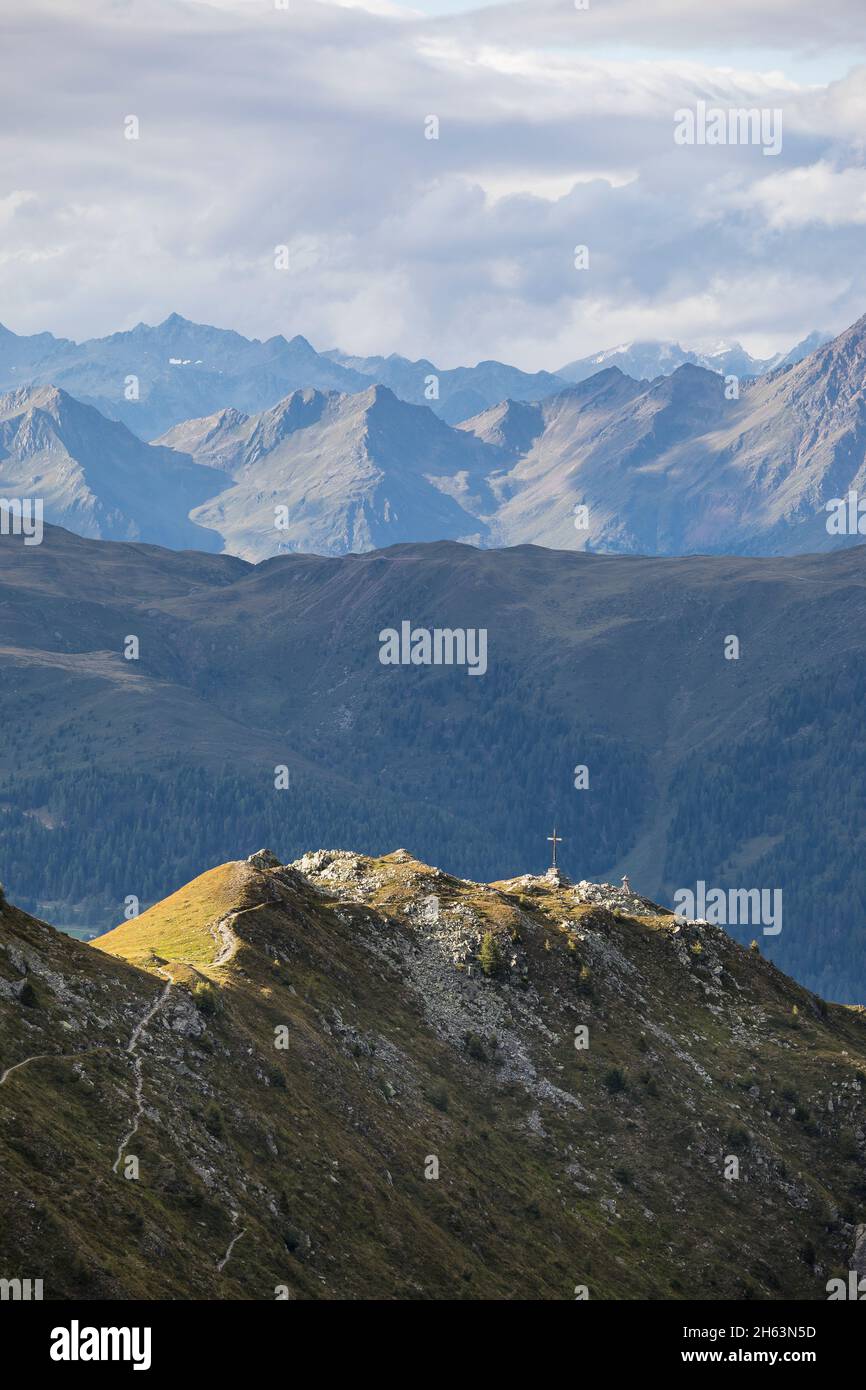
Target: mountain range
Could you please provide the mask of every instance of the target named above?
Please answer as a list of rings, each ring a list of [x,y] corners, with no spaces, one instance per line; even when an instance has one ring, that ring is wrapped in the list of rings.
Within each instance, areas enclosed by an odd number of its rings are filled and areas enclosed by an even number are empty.
[[[335,557],[287,554],[253,565],[235,557],[89,540],[49,526],[39,547],[13,535],[0,538],[0,724],[19,733],[0,747],[0,860],[9,894],[28,911],[91,934],[118,921],[128,896],[150,904],[212,864],[232,858],[238,829],[290,859],[321,842],[379,855],[404,840],[420,858],[448,861],[459,875],[485,882],[545,867],[551,824],[565,837],[560,860],[570,876],[615,880],[626,871],[641,892],[668,906],[697,885],[783,892],[783,930],[769,936],[749,919],[728,928],[745,945],[756,936],[765,954],[810,988],[847,1003],[866,1002],[866,858],[863,847],[866,663],[866,551],[861,546],[822,555],[771,558],[602,556],[525,546],[496,550],[441,542]],[[380,634],[406,622],[420,629],[485,631],[487,672],[475,679],[460,665],[383,665]],[[130,634],[138,639],[138,659],[126,659]],[[740,652],[727,660],[732,634]]]
[[[211,869],[90,945],[75,941],[0,898],[0,1263],[8,1279],[41,1280],[45,1300],[322,1300],[827,1299],[831,1282],[866,1273],[863,1170],[866,1033],[863,1010],[826,1004],[716,927],[676,919],[645,898],[526,872],[490,885],[461,879],[399,850],[380,856],[319,849],[286,866],[268,850]]]
[[[668,375],[684,364],[694,365],[726,375],[732,374],[742,378],[756,377],[776,368],[793,365],[830,340],[832,336],[815,330],[785,353],[778,353],[766,359],[755,358],[735,341],[721,340],[702,350],[685,349],[676,341],[633,341],[575,360],[557,369],[556,376],[572,383],[577,383],[608,367],[616,367],[624,373],[637,379],[653,379],[661,375]]]
[[[411,360],[398,355],[355,357],[336,349],[318,353],[303,336],[248,339],[234,331],[196,324],[173,312],[160,325],[137,324],[133,329],[78,343],[46,333],[21,337],[0,324],[0,392],[33,385],[55,385],[124,424],[141,438],[149,441],[182,421],[230,408],[253,414],[265,410],[298,388],[351,393],[365,390],[372,383],[389,387],[400,400],[427,406],[449,423],[459,423],[506,399],[538,401],[608,365],[616,365],[629,376],[651,379],[687,362],[748,377],[797,359],[827,339],[815,332],[787,354],[761,361],[752,357],[736,343],[722,343],[709,353],[694,352],[668,342],[634,342],[569,364],[556,372],[530,372],[493,360],[446,370],[425,359]]]
[[[0,497],[42,496],[47,520],[92,536],[226,551],[255,562],[289,550],[342,555],[409,541],[458,540],[491,547],[530,543],[565,549],[676,555],[693,553],[780,554],[828,549],[860,540],[856,524],[839,535],[831,528],[827,505],[866,486],[866,318],[801,359],[732,386],[724,376],[688,361],[651,380],[637,380],[611,365],[540,400],[502,400],[455,426],[359,372],[347,391],[311,382],[253,413],[224,401],[214,413],[180,421],[148,445],[58,385],[21,387],[0,398]],[[312,359],[296,342],[290,353],[269,344],[248,344],[250,382],[266,397],[282,387],[263,360],[293,361],[303,376]],[[194,350],[182,320],[174,328],[177,351]],[[325,358],[331,376],[350,370]],[[160,329],[140,334],[144,346]]]
[[[35,385],[55,385],[124,424],[145,441],[188,419],[230,407],[251,414],[267,409],[295,390],[308,388],[347,394],[366,390],[372,383],[387,386],[401,399],[427,406],[451,423],[464,419],[506,397],[535,400],[561,389],[566,381],[548,372],[528,373],[499,362],[483,362],[474,367],[442,369],[425,360],[413,362],[399,356],[355,358],[337,351],[318,353],[302,335],[249,340],[236,332],[193,323],[174,313],[156,327],[140,323],[134,329],[79,343],[45,334],[18,336],[0,324],[0,391]]]

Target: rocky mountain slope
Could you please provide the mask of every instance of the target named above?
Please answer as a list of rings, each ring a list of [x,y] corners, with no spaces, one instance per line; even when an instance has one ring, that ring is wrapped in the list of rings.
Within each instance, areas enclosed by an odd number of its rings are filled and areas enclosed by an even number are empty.
[[[530,874],[489,886],[455,878],[400,851],[379,858],[319,850],[286,867],[266,851],[212,870],[89,947],[0,903],[0,1264],[5,1273],[44,1278],[46,1298],[423,1299],[684,1299],[825,1299],[828,1278],[846,1276],[863,1233],[866,1058],[864,1011],[825,1004],[716,928],[679,922],[644,898]]]
[[[28,548],[15,536],[0,540],[0,725],[24,733],[0,744],[0,858],[9,893],[38,916],[97,930],[120,918],[127,893],[151,903],[203,865],[233,857],[239,818],[251,840],[277,843],[291,856],[320,839],[379,853],[405,838],[427,859],[444,858],[462,875],[487,880],[544,864],[545,836],[557,819],[565,868],[607,878],[636,873],[646,892],[665,904],[699,880],[725,888],[778,888],[784,891],[784,930],[761,944],[779,965],[828,997],[866,1003],[866,907],[863,701],[866,697],[866,552],[862,547],[811,557],[658,559],[585,555],[524,546],[498,552],[442,542],[341,557],[286,555],[253,566],[236,558],[89,541],[50,527],[41,546]],[[473,679],[462,666],[383,666],[379,633],[406,620],[419,627],[486,630],[487,672]],[[126,635],[139,636],[139,660],[123,659]],[[740,658],[725,660],[726,637],[739,638]],[[730,930],[748,945],[756,930],[746,924]],[[575,786],[580,765],[588,767],[589,787]]]
[[[159,441],[189,453],[200,463],[243,470],[238,485],[192,515],[195,520],[222,533],[228,550],[256,560],[289,548],[337,554],[398,540],[452,538],[497,545],[532,544],[623,553],[792,553],[833,548],[861,538],[828,531],[828,501],[866,488],[866,319],[800,361],[743,384],[733,399],[720,374],[689,363],[651,381],[637,381],[613,366],[541,401],[502,401],[450,431],[422,408],[400,407],[390,392],[373,391],[333,403],[326,417],[314,394],[300,410],[297,396],[249,422],[230,412],[177,427]],[[274,535],[273,508],[279,498],[289,507],[291,522],[282,538]],[[293,418],[290,446],[267,424],[274,415]],[[432,490],[459,504],[460,513],[444,515],[442,501],[430,506]],[[371,428],[371,403],[389,426],[377,435]],[[456,443],[463,434],[479,446],[473,456]]]
[[[801,553],[859,541],[859,535],[830,534],[826,503],[853,490],[862,495],[866,476],[866,316],[841,335],[797,363],[740,384],[738,397],[729,397],[722,377],[690,363],[650,382],[635,382],[613,366],[534,407],[534,426],[517,445],[510,468],[497,479],[503,503],[489,520],[493,544],[530,543],[621,552],[665,554],[714,553],[752,554]],[[496,407],[461,426],[487,441],[501,432],[503,407]],[[585,523],[575,530],[575,506],[587,507]]]
[[[177,426],[157,441],[227,474],[217,495],[190,514],[196,524],[220,532],[227,552],[255,562],[285,551],[343,554],[411,540],[461,539],[484,543],[488,528],[479,515],[496,504],[485,480],[493,455],[474,435],[452,430],[428,410],[402,402],[386,387],[374,386],[353,395],[298,390],[273,408],[251,417],[232,410]]]
[[[189,519],[189,511],[224,484],[223,476],[172,450],[144,444],[123,426],[53,386],[17,390],[0,397],[0,496],[42,500],[45,518],[87,536],[113,540],[140,540],[179,548],[220,549],[219,536]]]

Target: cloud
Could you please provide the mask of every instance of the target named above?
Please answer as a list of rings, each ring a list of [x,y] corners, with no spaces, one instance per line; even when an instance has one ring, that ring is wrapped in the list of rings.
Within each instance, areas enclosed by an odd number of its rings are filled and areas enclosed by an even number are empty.
[[[171,311],[259,335],[302,332],[318,346],[431,357],[445,366],[492,356],[544,368],[633,336],[743,336],[763,346],[784,346],[813,327],[840,328],[866,309],[866,275],[856,234],[863,193],[864,69],[821,83],[801,81],[782,68],[713,63],[702,49],[723,30],[756,53],[806,44],[808,9],[814,50],[834,48],[856,11],[834,0],[820,7],[764,0],[726,5],[723,26],[713,7],[674,4],[671,0],[611,0],[584,13],[540,0],[433,18],[297,0],[281,11],[271,1],[69,0],[54,5],[37,2],[4,20],[3,48],[17,55],[6,77],[7,136],[0,159],[0,319],[19,332],[51,331],[80,338],[163,318]],[[784,149],[774,161],[752,147],[678,147],[673,141],[673,111],[698,102],[783,109]],[[590,246],[590,270],[575,270],[575,245]],[[289,270],[273,265],[277,245],[289,246]],[[618,23],[634,53],[610,43]],[[125,139],[126,117],[138,118],[139,139]],[[425,138],[431,115],[439,120],[438,140]]]
[[[583,10],[569,0],[527,0],[523,3],[503,3],[490,8],[469,6],[456,24],[462,35],[496,36],[498,42],[539,49],[548,44],[580,45],[582,49],[597,46],[641,46],[649,52],[690,53],[703,49],[727,56],[740,50],[823,53],[835,50],[849,53],[858,48],[862,53],[866,40],[860,34],[858,0],[829,0],[817,6],[813,0],[725,0],[725,5],[696,4],[691,0],[591,0]]]
[[[866,169],[861,167],[835,168],[827,161],[819,161],[813,165],[795,169],[760,181],[752,191],[752,196],[762,208],[769,226],[777,230],[799,229],[811,226],[831,228],[866,224]]]

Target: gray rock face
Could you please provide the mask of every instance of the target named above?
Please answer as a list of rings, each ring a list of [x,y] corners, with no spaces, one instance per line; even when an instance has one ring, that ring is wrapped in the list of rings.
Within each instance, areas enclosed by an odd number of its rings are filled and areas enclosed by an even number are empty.
[[[0,458],[2,462],[2,497],[40,499],[46,521],[63,526],[79,534],[100,539],[142,541],[173,547],[213,551],[221,546],[217,535],[189,519],[190,509],[200,504],[225,482],[221,475],[175,450],[144,444],[124,426],[53,386],[19,389],[0,397]]]
[[[283,867],[282,862],[270,849],[263,848],[248,857],[246,862],[253,867],[264,870]]]
[[[544,878],[551,886],[560,887],[567,887],[571,885],[571,880],[557,867],[551,867],[545,873]]]
[[[189,451],[201,463],[222,471],[219,487],[209,501],[195,511],[194,521],[221,534],[229,552],[257,562],[282,552],[311,551],[320,554],[359,552],[406,541],[452,539],[487,543],[486,513],[496,505],[484,479],[498,461],[497,453],[468,432],[451,429],[426,408],[402,402],[388,388],[373,386],[356,395],[299,390],[261,414],[248,417],[231,411],[179,426],[162,437],[161,444]]]

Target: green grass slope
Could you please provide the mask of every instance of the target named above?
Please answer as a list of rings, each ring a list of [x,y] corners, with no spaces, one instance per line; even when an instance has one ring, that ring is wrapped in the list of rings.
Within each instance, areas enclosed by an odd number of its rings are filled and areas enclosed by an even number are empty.
[[[529,876],[490,886],[450,877],[401,851],[379,858],[320,850],[285,868],[259,860],[224,865],[89,946],[3,905],[0,920],[0,1268],[7,1277],[43,1277],[48,1298],[571,1299],[582,1284],[592,1299],[826,1298],[826,1280],[847,1271],[866,1206],[863,1174],[866,1025],[861,1011],[823,1003],[715,927],[682,926],[648,904],[635,916],[580,902],[572,888]]]

